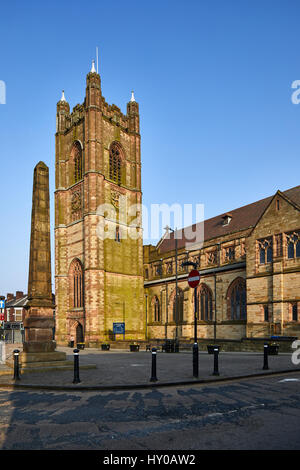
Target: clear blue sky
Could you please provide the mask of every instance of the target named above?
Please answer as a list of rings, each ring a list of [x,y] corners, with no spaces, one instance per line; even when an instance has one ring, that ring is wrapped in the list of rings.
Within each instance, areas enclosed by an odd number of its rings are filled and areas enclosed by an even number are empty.
[[[223,0],[97,1],[57,1],[50,2],[26,1],[2,2],[0,35],[1,45],[0,77],[7,85],[7,105],[0,105],[1,167],[1,209],[0,294],[27,289],[33,167],[42,159],[50,168],[52,232],[52,250],[53,239],[54,144],[56,105],[63,88],[71,107],[84,100],[85,80],[95,54],[95,46],[99,47],[102,91],[108,103],[114,103],[125,112],[133,88],[141,112],[143,202],[147,207],[152,203],[205,203],[205,219],[216,215],[300,184],[300,107],[291,103],[292,82],[300,78],[300,4],[299,0]]]

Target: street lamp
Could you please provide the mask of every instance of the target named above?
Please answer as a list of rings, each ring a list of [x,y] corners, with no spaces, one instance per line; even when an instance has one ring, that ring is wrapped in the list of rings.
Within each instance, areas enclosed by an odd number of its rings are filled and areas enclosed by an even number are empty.
[[[175,340],[177,344],[178,338],[178,268],[177,263],[178,249],[177,238],[175,235],[176,230],[177,232],[177,227],[175,230],[170,228],[168,225],[163,229],[167,231],[167,232],[172,231],[170,232],[174,233],[175,239],[175,320],[176,324],[175,335]]]

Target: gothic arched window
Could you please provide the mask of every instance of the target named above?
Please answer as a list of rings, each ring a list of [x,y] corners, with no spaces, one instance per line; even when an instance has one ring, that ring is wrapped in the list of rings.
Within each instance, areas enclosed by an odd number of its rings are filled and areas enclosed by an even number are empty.
[[[115,182],[120,185],[122,180],[122,153],[121,149],[119,145],[115,143],[113,143],[110,148],[109,159],[109,178]]]
[[[287,243],[287,250],[288,258],[291,258],[300,257],[300,233],[298,232],[294,232],[286,235]]]
[[[197,319],[200,320],[200,319],[204,321],[212,321],[213,319],[212,295],[212,293],[209,287],[205,284],[200,284],[197,295],[198,296],[197,315]]]
[[[160,313],[160,305],[159,300],[157,296],[156,295],[153,299],[152,304],[153,302],[153,319],[155,322],[159,322],[161,320]]]
[[[82,308],[84,303],[84,295],[83,270],[82,265],[78,259],[75,259],[71,264],[69,272],[69,276],[70,298],[70,308]]]
[[[175,293],[173,303],[173,321],[177,324],[182,322],[183,320],[184,297],[184,294],[182,290],[180,289],[178,289],[177,298],[177,303],[176,302],[176,291]],[[177,305],[177,309],[176,307],[176,303]]]
[[[71,153],[73,163],[74,175],[73,173],[74,180],[74,184],[82,179],[82,149],[80,144],[77,140],[73,145]]]
[[[259,258],[260,264],[272,263],[273,254],[273,250],[272,239],[271,237],[266,239],[258,241],[259,251]]]
[[[247,315],[246,302],[246,281],[242,278],[236,278],[231,284],[228,290],[227,296],[228,308],[228,318],[231,320],[246,320]]]

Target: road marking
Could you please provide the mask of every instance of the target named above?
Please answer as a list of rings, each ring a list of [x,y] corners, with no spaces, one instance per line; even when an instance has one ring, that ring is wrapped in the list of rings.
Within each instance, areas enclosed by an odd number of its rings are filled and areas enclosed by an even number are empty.
[[[232,410],[221,413],[218,412],[214,413],[204,416],[205,417],[214,417],[227,415],[243,411],[247,409],[255,409],[266,406],[264,405],[266,404],[261,403],[263,404],[245,406],[239,409]]]
[[[285,378],[287,379],[283,379],[278,382],[296,382],[300,381],[300,379],[296,378]]]

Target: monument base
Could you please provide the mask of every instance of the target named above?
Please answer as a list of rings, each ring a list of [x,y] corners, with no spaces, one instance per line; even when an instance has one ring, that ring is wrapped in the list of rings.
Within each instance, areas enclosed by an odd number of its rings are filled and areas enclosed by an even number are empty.
[[[37,363],[42,364],[42,363],[50,365],[52,364],[57,365],[62,364],[66,362],[66,353],[58,351],[55,351],[56,347],[56,342],[52,340],[50,341],[28,341],[23,343],[23,350],[19,356],[19,363],[21,368],[33,366]]]
[[[66,361],[66,353],[57,351],[51,352],[29,352],[23,351],[19,356],[19,362],[21,366],[32,363],[55,362],[56,365],[58,361]]]
[[[35,354],[36,353],[51,353],[55,352],[56,346],[56,342],[52,340],[50,341],[25,341],[23,344],[23,352]]]

